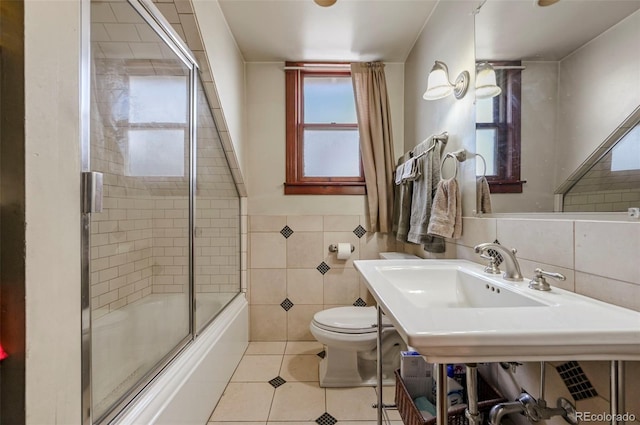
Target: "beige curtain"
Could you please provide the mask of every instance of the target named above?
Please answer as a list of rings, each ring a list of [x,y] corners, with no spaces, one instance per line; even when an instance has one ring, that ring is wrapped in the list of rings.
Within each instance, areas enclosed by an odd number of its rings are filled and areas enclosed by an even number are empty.
[[[384,69],[384,64],[380,62],[371,63],[351,63],[351,70],[355,96],[360,142],[360,146],[367,192],[369,223],[368,231],[386,233],[390,233],[392,229],[392,220],[394,197],[393,185],[394,159],[390,105],[388,99]]]

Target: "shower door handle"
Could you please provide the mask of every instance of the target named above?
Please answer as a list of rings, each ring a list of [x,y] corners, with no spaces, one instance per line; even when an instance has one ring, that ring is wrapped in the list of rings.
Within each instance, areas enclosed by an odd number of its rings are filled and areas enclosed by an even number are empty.
[[[103,174],[99,172],[82,172],[82,213],[98,213],[103,211]]]

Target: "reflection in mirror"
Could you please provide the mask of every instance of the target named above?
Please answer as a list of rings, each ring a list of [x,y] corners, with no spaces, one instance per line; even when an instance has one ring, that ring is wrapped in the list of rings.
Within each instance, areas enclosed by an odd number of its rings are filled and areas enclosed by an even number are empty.
[[[610,149],[632,127],[630,123],[640,104],[640,55],[637,48],[640,42],[640,0],[620,1],[616,0],[570,1],[563,0],[544,8],[529,0],[487,0],[476,15],[476,60],[479,65],[487,61],[497,68],[497,82],[504,92],[509,89],[499,67],[509,61],[521,61],[521,98],[517,105],[520,109],[520,130],[514,130],[520,136],[520,155],[500,149],[512,149],[498,142],[499,136],[489,133],[476,135],[477,150],[494,163],[491,173],[497,173],[502,161],[518,168],[512,172],[522,181],[522,193],[497,193],[492,186],[493,212],[550,212],[561,208],[556,196],[591,184],[575,184],[578,178]],[[477,100],[477,129],[482,128],[491,113],[504,113],[507,100],[498,97]],[[619,212],[623,204],[602,203],[589,211],[602,211],[607,206]],[[604,174],[595,170],[587,178],[601,178]],[[639,143],[636,138],[625,143]],[[570,203],[564,201],[568,212]]]
[[[636,207],[640,205],[640,124],[637,124],[627,133],[601,158],[586,172],[564,196],[564,211],[571,212],[619,211],[625,211],[631,207]]]

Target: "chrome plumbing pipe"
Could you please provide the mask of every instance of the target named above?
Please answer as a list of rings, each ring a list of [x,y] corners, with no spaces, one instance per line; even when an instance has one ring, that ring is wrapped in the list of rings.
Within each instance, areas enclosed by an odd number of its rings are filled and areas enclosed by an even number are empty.
[[[435,365],[436,373],[436,384],[437,388],[436,393],[436,425],[448,425],[448,415],[447,392],[447,377],[446,364],[442,363],[438,363]]]
[[[610,400],[611,422],[612,425],[624,425],[626,421],[620,419],[624,413],[625,407],[625,392],[624,369],[624,361],[611,361],[610,380],[610,389],[611,395]]]
[[[480,425],[482,420],[478,407],[477,363],[468,363],[465,365],[466,369],[467,395],[468,401],[468,406],[465,411],[465,415],[469,422],[469,425]]]
[[[383,324],[382,317],[383,313],[381,307],[377,305],[377,348],[376,353],[377,365],[377,407],[376,405],[377,413],[377,424],[382,425],[383,421],[383,380],[382,357],[382,338]]]

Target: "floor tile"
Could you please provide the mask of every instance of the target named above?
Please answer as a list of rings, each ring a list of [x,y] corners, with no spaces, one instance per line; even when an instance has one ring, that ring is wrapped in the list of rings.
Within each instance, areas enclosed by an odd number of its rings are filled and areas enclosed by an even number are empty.
[[[275,389],[267,383],[232,383],[228,384],[217,406],[210,419],[211,422],[222,421],[243,421],[248,422],[267,421]]]
[[[266,425],[266,421],[254,422],[239,422],[236,421],[232,422],[208,422],[208,424],[206,425]]]
[[[286,347],[285,354],[310,354],[308,355],[314,354],[314,355],[324,350],[324,346],[316,341],[288,341]]]
[[[316,355],[284,355],[283,361],[280,371],[280,376],[287,381],[316,382],[319,380],[318,373],[318,366],[321,359]]]
[[[272,354],[270,355],[284,354],[287,342],[281,341],[283,342],[250,342],[248,347],[244,355],[257,355],[261,354],[266,355]]]
[[[352,420],[375,420],[377,417],[377,410],[371,407],[376,402],[377,398],[374,387],[360,387],[356,388],[326,388],[327,412],[340,421]]]
[[[289,382],[275,389],[275,394],[269,416],[269,421],[314,421],[326,411],[325,406],[325,390],[319,387],[318,383],[305,383]]]
[[[395,405],[395,386],[383,386],[383,404],[388,405]],[[389,409],[386,411],[388,418],[392,421],[401,421],[401,417],[397,409]],[[376,389],[376,398],[377,396],[377,387]],[[377,403],[377,397],[376,400]]]
[[[279,375],[283,355],[245,355],[242,359],[231,379],[231,382],[267,382]]]

